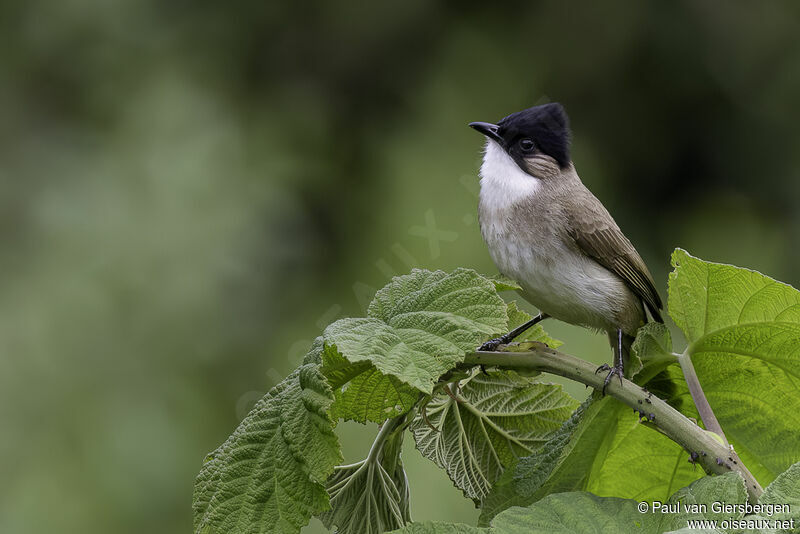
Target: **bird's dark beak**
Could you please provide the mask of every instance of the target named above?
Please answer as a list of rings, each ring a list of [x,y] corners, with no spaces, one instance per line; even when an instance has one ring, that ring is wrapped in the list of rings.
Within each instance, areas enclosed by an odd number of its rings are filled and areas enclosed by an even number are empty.
[[[473,122],[468,125],[480,133],[502,145],[503,145],[503,141],[502,137],[498,134],[498,126],[494,124],[490,123],[482,122]]]

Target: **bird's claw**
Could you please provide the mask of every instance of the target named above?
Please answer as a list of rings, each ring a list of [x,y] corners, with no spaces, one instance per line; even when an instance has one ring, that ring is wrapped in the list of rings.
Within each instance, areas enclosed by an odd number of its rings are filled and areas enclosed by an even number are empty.
[[[602,390],[602,394],[605,395],[605,391],[607,386],[612,379],[614,375],[618,376],[620,382],[620,386],[623,387],[623,370],[622,366],[616,365],[613,367],[606,363],[605,363],[596,369],[595,374],[596,374],[602,371],[608,371],[608,373],[604,380],[604,382]]]
[[[497,337],[487,341],[478,348],[478,351],[486,351],[490,352],[492,351],[496,351],[500,344],[503,344],[508,342],[501,337]]]

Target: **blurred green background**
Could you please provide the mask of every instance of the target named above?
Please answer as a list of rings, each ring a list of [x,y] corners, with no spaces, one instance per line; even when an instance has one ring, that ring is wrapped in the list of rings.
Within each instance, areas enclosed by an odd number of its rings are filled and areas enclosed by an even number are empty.
[[[451,269],[460,265],[495,274],[476,222],[477,171],[482,140],[466,123],[497,120],[508,113],[546,101],[562,101],[573,120],[573,157],[583,180],[607,206],[646,260],[665,296],[670,251],[680,245],[701,258],[752,267],[797,286],[800,281],[800,6],[795,2],[513,2],[500,6],[486,2],[267,2],[36,1],[0,3],[0,344],[0,533],[174,533],[191,531],[191,488],[204,456],[226,438],[257,398],[294,368],[314,337],[336,317],[360,315],[374,290],[412,267]],[[409,447],[405,454],[411,485],[413,518],[474,521],[478,514],[440,472]],[[545,327],[566,342],[565,351],[601,362],[611,358],[605,337],[553,322]],[[339,426],[348,460],[364,454],[375,427]],[[582,399],[583,387],[568,386]]]

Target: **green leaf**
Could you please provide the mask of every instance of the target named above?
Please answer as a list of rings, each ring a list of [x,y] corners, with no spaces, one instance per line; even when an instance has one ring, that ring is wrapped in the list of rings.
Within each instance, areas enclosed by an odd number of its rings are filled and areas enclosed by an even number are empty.
[[[512,507],[495,517],[490,528],[480,528],[444,523],[421,523],[408,525],[394,534],[561,534],[590,533],[626,534],[636,532],[646,534],[656,534],[657,519],[652,515],[638,513],[636,501],[617,498],[605,498],[582,492],[571,492],[551,495],[528,507]]]
[[[526,508],[513,507],[498,515],[492,522],[492,534],[524,533],[529,534],[570,534],[590,532],[616,534],[636,532],[654,532],[651,527],[655,521],[652,515],[639,513],[636,507],[637,503],[632,500],[618,498],[600,497],[584,492],[575,492],[550,495]]]
[[[644,514],[637,507],[640,500],[625,499],[614,497],[601,497],[585,492],[576,492],[552,494],[525,508],[513,507],[500,514],[491,522],[492,534],[510,533],[514,532],[549,533],[600,532],[618,533],[639,532],[645,534],[659,534],[673,528],[686,527],[686,521],[692,519],[711,519],[742,518],[742,513],[712,513],[711,503],[721,501],[732,504],[746,502],[746,493],[743,481],[738,474],[729,473],[718,477],[705,477],[675,492],[665,504],[678,506],[678,513],[663,513],[651,505]],[[705,514],[697,511],[705,509]]]
[[[559,465],[564,450],[570,442],[576,429],[586,410],[594,400],[595,396],[591,396],[586,399],[541,448],[539,453],[522,458],[514,467],[509,469],[500,477],[482,503],[479,525],[488,526],[491,519],[504,510],[513,506],[523,506],[531,504],[538,498],[534,496],[550,477],[554,469]]]
[[[397,462],[397,468],[394,473],[389,473],[380,462],[367,459],[350,466],[337,467],[328,484],[333,509],[320,515],[320,520],[330,529],[336,526],[339,534],[378,534],[401,527],[410,521],[408,482],[401,462]]]
[[[340,320],[329,326],[324,333],[325,343],[334,347],[350,363],[368,361],[384,375],[390,375],[424,393],[430,394],[438,377],[463,359],[465,353],[472,350],[492,334],[507,329],[508,320],[505,303],[497,294],[492,282],[468,269],[458,269],[452,272],[413,270],[411,274],[394,278],[390,284],[378,291],[368,310],[368,318]]]
[[[626,406],[614,400],[600,399],[590,409],[604,412],[593,418],[586,418],[587,428],[579,444],[569,453],[574,456],[587,449],[589,454],[594,453],[591,469],[582,488],[598,495],[611,495],[639,500],[664,500],[670,493],[703,475],[703,471],[688,462],[688,453],[665,435],[640,423],[640,416],[647,415],[647,405],[642,406],[642,414],[634,413]],[[594,436],[601,441],[599,448],[585,442]]]
[[[693,528],[685,527],[678,530],[669,531],[663,534],[729,534],[729,531],[725,531],[717,529],[697,528]],[[760,530],[758,534],[769,534],[774,531],[768,531]]]
[[[324,340],[322,336],[317,336],[314,340],[309,350],[304,358],[302,362],[303,365],[307,364],[322,365],[322,353],[324,349]]]
[[[434,382],[484,340],[501,334],[531,318],[512,302],[508,306],[496,295],[495,282],[463,268],[451,273],[415,270],[409,275],[397,278],[377,293],[369,309],[367,318],[340,320],[329,326],[324,333],[325,349],[319,351],[318,359],[337,399],[330,413],[336,419],[380,422],[408,411],[424,392],[430,392]],[[552,348],[562,344],[547,335],[539,324],[520,336],[521,341],[535,340],[547,343]]]
[[[784,472],[777,476],[773,482],[766,488],[759,500],[760,504],[783,506],[788,505],[790,509],[787,511],[780,510],[769,516],[772,519],[778,519],[785,520],[794,518],[796,524],[800,525],[800,462],[794,464]]]
[[[357,421],[363,423],[370,421],[380,422],[408,411],[421,395],[419,391],[401,382],[393,376],[382,375],[368,360],[352,364],[341,356],[334,348],[324,346],[323,336],[317,336],[303,363],[313,363],[322,365],[321,369],[334,393],[335,400],[328,413],[335,423],[340,419]]]
[[[709,333],[740,324],[772,322],[785,322],[800,324],[800,292],[789,285],[774,280],[756,271],[729,265],[707,262],[692,256],[682,249],[676,249],[672,256],[672,264],[675,269],[669,276],[669,314],[692,343]]]
[[[477,374],[465,381],[456,394],[459,402],[441,392],[434,396],[425,409],[428,420],[436,429],[431,428],[420,413],[410,426],[421,454],[446,470],[452,481],[468,498],[479,499],[484,497],[503,471],[519,457],[529,455],[540,448],[561,425],[576,406],[575,400],[562,391],[560,385],[540,383],[509,372],[491,372],[488,376]]]
[[[727,265],[704,262],[679,249],[674,252],[672,261],[675,268],[669,283],[669,313],[690,341],[687,351],[708,400],[728,438],[755,477],[763,483],[768,483],[800,457],[800,443],[795,432],[800,425],[800,394],[797,389],[800,378],[800,291],[754,271]]]
[[[316,364],[304,364],[262,398],[223,445],[208,456],[196,480],[193,500],[194,530],[197,534],[282,533],[299,532],[313,515],[327,509],[329,502],[324,483],[341,457],[328,410],[333,401],[332,393]]]
[[[399,417],[386,422],[382,427],[372,446],[366,460],[350,465],[336,467],[334,475],[328,480],[327,489],[330,496],[331,510],[320,514],[319,518],[330,530],[335,527],[338,534],[379,534],[405,525],[410,522],[408,481],[400,457],[405,430],[404,425],[406,417]]]
[[[632,346],[632,356],[631,361],[632,367],[630,377],[631,381],[646,366],[655,366],[666,367],[669,363],[677,361],[672,352],[672,342],[670,333],[664,323],[650,322],[640,328]]]
[[[658,519],[658,526],[656,533],[686,527],[689,520],[708,520],[741,519],[744,515],[743,511],[720,511],[715,513],[711,503],[723,502],[727,504],[743,504],[748,500],[744,481],[738,473],[731,472],[720,476],[707,476],[695,481],[690,485],[675,492],[666,503],[670,505],[678,505],[678,511],[666,513],[656,512],[655,507],[651,507],[651,513],[655,514]]]
[[[488,498],[479,523],[484,526],[495,515],[508,505],[527,505],[553,493],[576,491],[588,491],[603,496],[615,496],[640,500],[666,500],[672,492],[703,475],[703,471],[688,463],[688,453],[663,434],[640,423],[639,414],[612,398],[594,394],[594,400],[583,405],[543,449],[550,452],[539,461],[535,456],[521,460],[515,468],[513,484],[501,486]],[[644,403],[640,411],[647,414],[647,407]]]
[[[687,526],[687,520],[706,520],[741,519],[744,515],[742,511],[714,513],[711,504],[715,502],[724,502],[730,504],[744,504],[746,497],[743,479],[737,474],[730,473],[717,477],[705,477],[677,491],[665,502],[660,502],[655,506],[649,503],[645,512],[639,509],[640,501],[613,497],[601,497],[588,492],[571,492],[551,494],[526,507],[514,506],[497,515],[491,522],[490,528],[465,530],[466,534],[507,534],[528,533],[554,534],[595,533],[626,534],[632,532],[643,534],[660,534],[670,529],[681,529]],[[456,526],[444,524],[425,524],[420,526],[410,525],[399,532],[406,533],[417,532],[421,534],[443,534],[463,531],[446,529]]]
[[[497,292],[508,291],[521,291],[522,288],[517,282],[510,278],[498,273],[498,274],[491,276],[486,277],[494,284]]]
[[[412,523],[401,529],[393,531],[391,534],[488,534],[489,530],[468,525],[460,524],[425,521],[427,522]]]
[[[672,342],[670,332],[663,323],[654,322],[650,322],[641,327],[637,332],[637,336],[633,344],[633,350],[639,354],[643,361],[663,359],[673,360],[672,355]]]
[[[507,509],[514,506],[524,506],[532,504],[535,501],[529,497],[522,496],[517,490],[514,475],[518,462],[511,464],[501,475],[494,484],[489,493],[480,501],[480,514],[478,520],[478,526],[487,527],[495,516]],[[541,449],[544,451],[547,444]]]
[[[516,488],[521,495],[533,495],[547,482],[553,472],[560,464],[565,450],[572,440],[586,411],[597,398],[591,395],[578,407],[572,415],[550,439],[545,445],[540,453],[521,459],[515,470],[513,477],[516,482]]]
[[[330,412],[332,419],[352,420],[363,423],[370,421],[378,423],[406,412],[410,409],[422,394],[416,389],[402,382],[392,375],[384,375],[369,361],[350,363],[333,347],[326,347],[323,353],[323,365],[322,370],[334,392],[335,400]]]

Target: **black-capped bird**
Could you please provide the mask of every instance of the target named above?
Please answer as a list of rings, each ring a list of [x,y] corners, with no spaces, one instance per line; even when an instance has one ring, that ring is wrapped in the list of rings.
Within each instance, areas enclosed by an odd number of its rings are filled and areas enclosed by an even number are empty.
[[[481,350],[495,350],[499,344],[508,342],[544,318],[551,317],[573,324],[607,332],[614,352],[614,367],[605,364],[597,370],[608,370],[603,390],[615,374],[621,381],[637,329],[647,321],[648,315],[660,323],[662,303],[646,265],[603,205],[581,182],[570,156],[570,134],[568,118],[561,104],[549,103],[511,114],[497,123],[473,122],[470,126],[487,137],[485,152],[480,172],[479,220],[482,234],[493,260],[500,272],[518,282],[523,289],[522,296],[540,310],[539,315],[515,330],[482,345]]]

